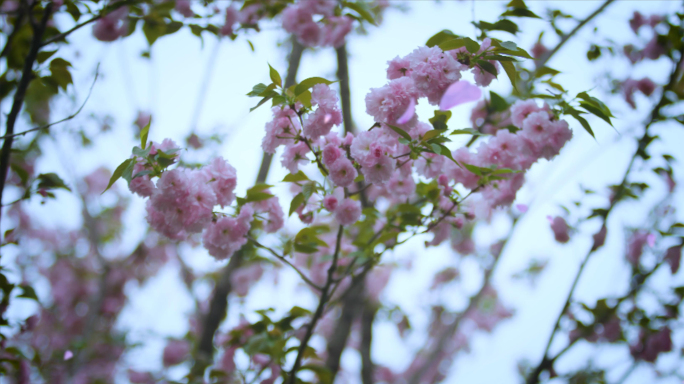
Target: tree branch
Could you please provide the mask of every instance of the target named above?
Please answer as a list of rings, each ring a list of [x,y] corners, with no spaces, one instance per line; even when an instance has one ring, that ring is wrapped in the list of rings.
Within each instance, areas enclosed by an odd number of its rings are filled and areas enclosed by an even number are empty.
[[[675,64],[668,83],[664,88],[660,99],[650,114],[650,120],[645,124],[644,133],[638,141],[638,147],[632,157],[612,200],[603,217],[602,225],[606,225],[608,216],[620,200],[625,191],[627,182],[629,175],[640,152],[646,144],[649,139],[649,130],[652,124],[660,119],[660,110],[668,103],[667,94],[675,85],[683,70],[684,58],[684,46],[680,50],[680,56],[679,61]],[[535,384],[539,383],[539,375],[545,370],[549,369],[555,359],[550,359],[548,355],[553,340],[560,327],[560,323],[569,306],[578,282],[589,259],[598,250],[592,247],[585,257],[576,275],[561,311],[556,320],[551,334],[546,345],[544,353],[540,362],[527,379],[527,384]]]
[[[99,76],[99,62],[96,69],[95,77],[92,83],[86,98],[80,107],[74,113],[67,117],[58,121],[41,126],[26,130],[18,133],[14,133],[10,135],[1,136],[0,140],[24,135],[28,133],[48,128],[55,125],[68,121],[76,117],[82,110],[91,96],[93,88]]]
[[[242,261],[243,254],[243,250],[240,250],[231,257],[230,263],[222,270],[220,278],[214,290],[210,305],[209,312],[203,320],[200,340],[195,355],[195,362],[190,374],[190,378],[202,377],[204,371],[211,363],[213,359],[213,342],[214,336],[222,320],[226,317],[228,305],[227,300],[231,290],[230,278],[233,272],[238,269]],[[288,59],[289,65],[285,83],[286,88],[293,85],[298,71],[304,47],[293,38],[293,42],[292,51]],[[269,171],[272,155],[264,153],[260,170],[257,176],[255,184],[260,184],[265,182]]]
[[[361,372],[362,384],[373,384],[374,382],[373,375],[374,377],[374,366],[371,353],[373,324],[378,308],[377,304],[369,300],[365,305],[361,320],[361,341],[360,352],[362,359],[362,367]]]
[[[334,275],[337,268],[337,264],[340,250],[344,227],[340,224],[337,235],[335,250],[333,256],[331,265],[328,270],[327,279],[322,291],[318,306],[311,321],[306,328],[306,333],[299,346],[298,351],[292,370],[290,371],[289,384],[296,384],[296,376],[301,364],[305,350],[312,335],[317,322],[321,317],[325,307],[330,297],[329,295],[329,291],[334,280]]]
[[[274,256],[295,270],[306,283],[313,288],[321,292],[323,288],[319,286],[312,281],[300,270],[288,260],[283,256],[279,254],[269,247],[265,246],[260,243],[255,239],[251,237],[247,238],[256,246],[266,250]]]
[[[614,0],[607,0],[595,11],[586,18],[581,21],[572,31],[562,37],[559,43],[549,52],[542,57],[537,64],[537,68],[543,68],[550,59],[553,56],[559,51],[568,40],[572,37],[583,27],[590,21],[606,9]]]
[[[98,20],[103,17],[103,14],[100,14],[82,23],[77,25],[72,28],[49,39],[41,43],[39,47],[42,47],[55,42],[59,41],[63,39],[73,32],[93,22]]]
[[[52,2],[46,5],[43,16],[40,22],[34,29],[32,42],[23,67],[21,80],[20,80],[14,95],[13,103],[7,119],[5,136],[9,136],[13,134],[17,118],[22,108],[28,86],[33,77],[33,67],[40,49],[40,43],[50,17],[52,9]],[[0,156],[0,203],[1,203],[10,162],[10,158],[13,141],[13,137],[8,137],[4,142]]]

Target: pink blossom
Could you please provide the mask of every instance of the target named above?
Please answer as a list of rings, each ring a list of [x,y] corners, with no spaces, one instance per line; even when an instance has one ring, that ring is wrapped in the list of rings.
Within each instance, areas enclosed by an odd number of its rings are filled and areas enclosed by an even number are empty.
[[[428,178],[436,178],[443,174],[443,169],[446,157],[440,154],[429,153],[425,152],[414,163],[417,173]]]
[[[345,157],[340,157],[329,166],[329,176],[335,185],[341,187],[347,187],[351,185],[358,175],[356,170],[350,160]]]
[[[460,273],[458,269],[452,267],[448,267],[436,274],[431,285],[430,290],[433,290],[441,286],[457,279],[460,277]]]
[[[128,8],[124,6],[113,11],[96,21],[93,27],[93,34],[96,39],[106,42],[112,42],[125,35],[128,31],[128,23],[126,19],[128,12]]]
[[[253,208],[249,204],[242,207],[239,215],[235,218],[229,217],[223,217],[209,225],[203,236],[203,241],[204,247],[210,252],[208,253],[218,259],[224,259],[229,257],[243,246],[247,241],[246,235],[248,233],[254,212]]]
[[[656,88],[656,84],[653,81],[646,77],[643,78],[637,82],[636,86],[639,91],[641,91],[644,95],[649,96],[653,93]]]
[[[412,79],[407,77],[404,77],[391,80],[389,84],[379,88],[372,88],[365,98],[366,104],[366,111],[369,115],[373,116],[376,122],[393,124],[404,114],[411,102],[418,98],[418,93]]]
[[[260,279],[263,273],[263,268],[257,263],[252,263],[247,266],[242,267],[238,269],[230,276],[231,286],[232,290],[240,297],[245,297],[248,293],[249,289],[254,283]]]
[[[645,231],[639,230],[633,233],[628,242],[626,258],[634,267],[638,266],[640,258],[643,252],[643,248],[648,242],[649,233]]]
[[[306,164],[310,162],[306,155],[310,152],[309,148],[305,142],[302,141],[296,144],[290,144],[286,146],[285,151],[282,156],[281,162],[283,166],[289,170],[293,174],[298,172],[300,164]]]
[[[594,251],[596,250],[604,245],[607,232],[607,228],[604,224],[599,231],[595,234],[593,236],[593,245],[591,250]]]
[[[525,120],[530,113],[542,110],[538,106],[535,101],[530,99],[531,100],[518,100],[510,107],[512,123],[518,128],[522,128],[523,121]]]
[[[191,8],[191,4],[190,0],[176,0],[175,10],[184,16],[184,17],[189,18],[194,16],[194,13]]]
[[[629,24],[634,33],[637,34],[640,27],[646,24],[647,24],[647,20],[642,14],[637,11],[635,11],[633,15],[632,19],[629,20]]]
[[[530,52],[535,59],[539,59],[549,51],[547,47],[542,44],[541,42],[536,42],[538,43],[535,43]]]
[[[674,246],[667,249],[665,256],[665,261],[669,264],[672,274],[676,274],[680,266],[682,250],[682,245]]]
[[[234,201],[235,197],[234,191],[237,184],[236,170],[225,160],[221,157],[218,157],[213,160],[209,166],[202,168],[208,180],[208,182],[215,194],[219,205],[224,206],[230,205]]]
[[[239,17],[239,13],[235,6],[231,5],[226,8],[225,22],[220,31],[221,34],[225,36],[229,36],[234,34],[234,26],[237,22]]]
[[[338,200],[336,196],[332,195],[327,195],[323,200],[323,205],[325,209],[331,212],[335,211],[338,205]]]
[[[264,213],[266,216],[266,221],[264,229],[267,233],[274,233],[283,227],[285,218],[283,210],[279,203],[279,199],[276,195],[268,199],[256,202],[250,203],[255,213],[263,215]],[[269,193],[271,192],[267,189],[262,192]]]
[[[127,373],[129,381],[133,384],[154,384],[155,380],[150,372],[141,372],[129,369],[128,369]]]
[[[630,351],[633,357],[636,359],[642,360],[653,363],[657,360],[659,353],[668,352],[672,350],[671,331],[669,327],[665,327],[654,333],[649,334],[644,328],[641,329],[638,341],[636,344],[630,345]]]
[[[569,240],[569,228],[565,220],[559,216],[555,216],[551,222],[551,227],[554,233],[555,239],[560,243],[567,243]]]
[[[188,356],[190,352],[190,345],[188,341],[182,340],[170,340],[164,349],[163,354],[163,365],[167,367],[179,364],[185,360]]]
[[[359,201],[346,198],[336,207],[335,212],[335,219],[342,225],[349,225],[354,223],[358,221],[361,215],[361,205]]]
[[[151,118],[151,114],[149,112],[143,111],[138,111],[138,114],[134,123],[137,127],[141,130],[150,123]]]
[[[272,111],[274,118],[265,125],[266,134],[262,141],[262,148],[264,152],[273,154],[278,146],[292,143],[297,134],[301,129],[301,127],[296,112],[288,106],[286,107],[276,107],[272,108]]]
[[[379,297],[381,293],[387,285],[391,276],[392,268],[388,266],[381,266],[374,268],[371,272],[367,274],[365,279],[365,283],[367,298],[370,300],[377,302],[379,301]]]
[[[148,221],[153,228],[171,238],[178,238],[182,232],[194,233],[199,232],[211,221],[213,207],[217,204],[216,196],[207,182],[206,176],[200,171],[190,171],[186,169],[175,169],[164,173],[158,181],[157,186],[147,203]]]
[[[395,168],[395,160],[388,156],[382,155],[370,164],[363,165],[361,170],[364,175],[365,179],[368,183],[378,184],[382,184],[389,180]]]
[[[321,45],[330,46],[337,48],[344,44],[346,35],[352,30],[353,19],[347,16],[332,16],[327,18],[327,22],[323,28]]]
[[[461,66],[451,54],[444,53],[439,47],[430,47],[422,46],[410,53],[407,57],[411,64],[411,69],[410,76],[414,82],[416,90],[428,98],[428,102],[433,105],[437,105],[448,87],[461,78],[460,70]]]
[[[404,58],[396,57],[396,58],[388,62],[387,76],[388,80],[392,80],[398,78],[406,76],[410,76],[411,72],[411,64],[409,59],[405,57]]]
[[[461,80],[453,83],[447,88],[442,97],[439,105],[441,110],[448,110],[458,105],[476,100],[481,97],[481,89],[464,80]]]
[[[396,123],[399,124],[405,124],[407,123],[414,117],[416,104],[415,100],[411,99],[409,104],[405,112],[397,119]]]
[[[333,144],[329,144],[323,147],[321,159],[324,165],[330,167],[336,160],[340,158],[343,154],[342,150],[337,145]]]

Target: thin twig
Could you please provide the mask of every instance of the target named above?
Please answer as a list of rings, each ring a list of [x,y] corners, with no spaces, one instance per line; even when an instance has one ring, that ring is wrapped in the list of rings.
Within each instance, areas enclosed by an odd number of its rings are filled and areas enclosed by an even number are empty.
[[[323,288],[316,284],[312,281],[299,269],[283,256],[277,253],[275,250],[260,243],[255,239],[251,237],[247,237],[254,245],[258,247],[266,250],[274,256],[295,270],[305,282],[313,288],[321,292]]]
[[[638,148],[634,153],[625,171],[621,182],[616,190],[615,195],[612,200],[603,217],[602,225],[606,225],[607,219],[609,215],[620,200],[625,191],[629,175],[639,154],[643,144],[649,139],[649,129],[653,123],[659,120],[660,116],[660,111],[668,102],[667,95],[668,91],[674,87],[682,71],[682,66],[684,62],[684,46],[680,50],[680,56],[679,61],[675,64],[668,83],[664,88],[660,99],[650,114],[650,120],[646,123],[642,137],[638,141]],[[568,309],[578,282],[589,259],[598,250],[593,248],[586,255],[577,273],[562,309],[557,318],[551,334],[546,345],[542,359],[527,379],[527,384],[537,384],[539,381],[539,375],[545,370],[551,368],[553,361],[549,356],[549,351],[556,334],[559,330],[561,321]]]
[[[100,14],[82,23],[77,25],[70,29],[51,38],[41,43],[40,47],[42,47],[55,42],[59,41],[63,39],[73,32],[93,22],[98,20],[103,17],[103,14]]]
[[[299,369],[305,352],[314,329],[318,321],[321,317],[325,307],[330,297],[329,292],[331,286],[334,280],[334,276],[337,266],[344,226],[340,225],[338,230],[335,250],[333,256],[331,265],[328,270],[328,274],[326,282],[321,293],[321,297],[319,303],[310,323],[307,326],[305,335],[301,342],[292,370],[290,371],[289,384],[296,384],[296,376]]]
[[[21,132],[3,136],[0,137],[0,140],[2,140],[13,137],[21,136],[26,134],[32,132],[48,128],[53,126],[70,120],[76,117],[82,110],[88,101],[92,93],[93,88],[98,78],[99,74],[99,62],[96,68],[95,76],[88,92],[87,96],[82,104],[74,113],[69,116],[58,121],[41,126],[26,130]]]
[[[572,37],[583,27],[590,21],[605,10],[605,8],[616,0],[607,0],[595,11],[586,18],[581,21],[572,31],[562,37],[559,43],[549,52],[542,57],[539,61],[537,65],[537,69],[543,68],[548,61],[559,51],[568,40]]]

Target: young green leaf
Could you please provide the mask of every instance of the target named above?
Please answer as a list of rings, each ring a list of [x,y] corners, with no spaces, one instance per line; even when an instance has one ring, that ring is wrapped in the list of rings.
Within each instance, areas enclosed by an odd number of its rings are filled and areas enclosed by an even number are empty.
[[[291,203],[288,216],[291,216],[301,205],[305,200],[305,196],[301,193],[300,193],[295,196],[291,202]]]
[[[295,88],[294,94],[297,96],[306,91],[310,88],[317,84],[324,84],[329,85],[335,82],[319,77],[312,77],[304,80],[299,83]]]
[[[147,141],[150,128],[152,119],[151,116],[146,126],[142,129],[140,134],[141,140],[141,148],[144,149],[146,148]]]
[[[514,64],[511,62],[501,62],[501,64],[510,80],[513,87],[517,92],[517,73]]]
[[[443,30],[429,38],[425,45],[428,47],[433,47],[438,45],[441,43],[457,38],[458,36],[453,33],[452,31],[448,30]]]
[[[407,132],[400,128],[392,125],[388,125],[391,129],[407,140],[411,141],[412,139],[410,135]]]
[[[111,177],[107,187],[105,189],[102,193],[106,192],[118,179],[122,177],[123,173],[133,161],[133,159],[127,159],[118,166],[115,170]]]
[[[272,82],[278,86],[282,87],[282,80],[280,75],[277,70],[276,71],[273,67],[268,64],[270,72],[269,74],[272,81]]]
[[[55,189],[59,188],[67,190],[71,192],[71,190],[57,174],[53,173],[42,174],[38,175],[37,180],[39,181],[37,187],[39,189],[44,189],[46,190],[51,189]]]

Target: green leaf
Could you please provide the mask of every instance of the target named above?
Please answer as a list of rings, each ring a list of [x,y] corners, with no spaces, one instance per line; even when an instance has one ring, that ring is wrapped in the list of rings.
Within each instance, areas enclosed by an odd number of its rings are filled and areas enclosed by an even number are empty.
[[[269,96],[265,97],[261,100],[259,102],[255,107],[250,108],[250,112],[254,111],[256,109],[265,103],[273,97],[274,96]]]
[[[22,293],[16,297],[23,298],[25,298],[35,300],[36,302],[40,302],[35,291],[32,286],[26,285],[22,285],[18,286],[22,289]]]
[[[509,56],[498,55],[494,54],[489,54],[491,55],[482,56],[481,58],[482,60],[486,60],[505,61],[517,62],[519,61],[514,58]]]
[[[517,79],[517,73],[514,64],[511,62],[501,62],[501,64],[510,80],[513,87],[517,92],[517,85],[516,87]]]
[[[495,77],[499,76],[496,68],[494,65],[487,61],[481,60],[476,60],[475,63],[483,70],[495,76]]]
[[[22,185],[26,185],[28,181],[29,177],[29,173],[23,168],[15,163],[11,163],[10,166],[12,170],[20,178]]]
[[[301,170],[294,174],[289,174],[281,181],[286,182],[292,182],[309,181],[309,179]]]
[[[388,125],[391,129],[407,140],[411,141],[412,139],[410,135],[407,132],[400,128],[392,125]]]
[[[51,61],[50,66],[51,77],[57,84],[60,87],[64,90],[66,90],[67,86],[73,83],[72,77],[68,69],[72,65],[67,61],[60,58],[56,58]]]
[[[479,43],[467,37],[466,37],[462,39],[464,40],[466,49],[471,53],[476,53],[479,51],[480,47]]]
[[[42,51],[37,54],[37,58],[35,59],[39,62],[37,63],[42,63],[44,62],[57,52],[57,50],[53,50],[55,51]]]
[[[46,190],[51,189],[55,189],[59,188],[71,191],[71,190],[57,174],[53,173],[47,173],[45,174],[41,174],[37,177],[38,183],[37,188]]]
[[[424,142],[434,138],[438,136],[442,133],[440,130],[430,130],[426,132],[421,139],[421,141],[425,141]]]
[[[490,23],[485,21],[472,22],[476,27],[484,31],[489,31],[496,30],[508,32],[514,35],[519,31],[518,25],[510,20],[506,19],[502,19],[494,23]]]
[[[282,80],[280,75],[277,70],[276,70],[271,66],[268,64],[270,73],[269,71],[270,78],[274,84],[275,84],[280,87],[282,87]]]
[[[311,92],[307,90],[297,96],[296,95],[296,100],[301,102],[305,107],[310,108],[312,107],[311,100],[312,94]]]
[[[513,42],[508,41],[504,42],[501,42],[499,45],[504,48],[509,50],[516,51],[518,47],[516,46],[518,45]]]
[[[141,140],[141,148],[144,149],[146,148],[147,141],[150,128],[152,119],[152,117],[151,116],[146,126],[142,129],[140,134]]]
[[[535,73],[537,77],[541,77],[545,75],[549,75],[554,76],[560,73],[561,72],[552,68],[546,66],[541,68],[537,69]]]
[[[444,111],[436,110],[433,117],[428,120],[433,125],[434,129],[439,130],[444,130],[448,129],[447,124],[452,115],[452,111]]]
[[[572,111],[566,111],[565,115],[566,113],[576,119],[589,134],[594,138],[596,138],[595,137],[594,133],[586,119],[585,119],[581,116],[579,111],[573,109]]]
[[[439,48],[446,52],[447,51],[460,48],[465,46],[466,42],[464,38],[455,38],[457,39],[447,40],[438,44]]]
[[[453,39],[459,37],[452,32],[453,31],[447,30],[443,30],[429,38],[425,45],[428,47],[433,47],[438,45],[446,41],[453,40]]]
[[[451,132],[450,135],[471,134],[469,135],[478,136],[484,135],[484,134],[475,129],[471,128],[467,128],[463,129],[457,129]]]
[[[317,84],[324,84],[329,85],[335,82],[319,77],[312,77],[304,80],[299,83],[295,88],[295,96],[299,95],[307,90]]]
[[[119,178],[121,178],[125,170],[132,164],[133,160],[134,159],[127,159],[118,166],[112,175],[109,182],[107,187],[106,188],[102,193],[106,192]]]
[[[513,8],[501,14],[502,17],[520,17],[537,18],[541,19],[541,17],[540,17],[528,9],[524,8]]]
[[[377,25],[371,13],[368,9],[366,2],[362,1],[354,2],[348,2],[346,1],[341,4],[346,7],[351,9],[357,12],[362,18],[368,22],[373,25]]]
[[[610,125],[612,126],[612,123],[609,116],[608,116],[599,108],[594,104],[588,102],[582,101],[581,103],[580,101],[580,106],[590,113],[591,113],[605,121]]]
[[[253,187],[247,190],[245,200],[246,203],[251,202],[256,202],[265,200],[269,199],[275,195],[262,191],[269,188],[273,185],[263,184],[258,184]]]
[[[496,93],[492,91],[490,91],[490,102],[489,104],[494,112],[501,112],[507,110],[509,106],[505,99]]]
[[[482,174],[482,168],[463,162],[459,163],[464,166],[467,170],[474,174],[478,176],[481,176]]]
[[[295,196],[291,202],[291,203],[288,216],[291,216],[301,205],[305,200],[305,196],[301,193],[300,193]]]

